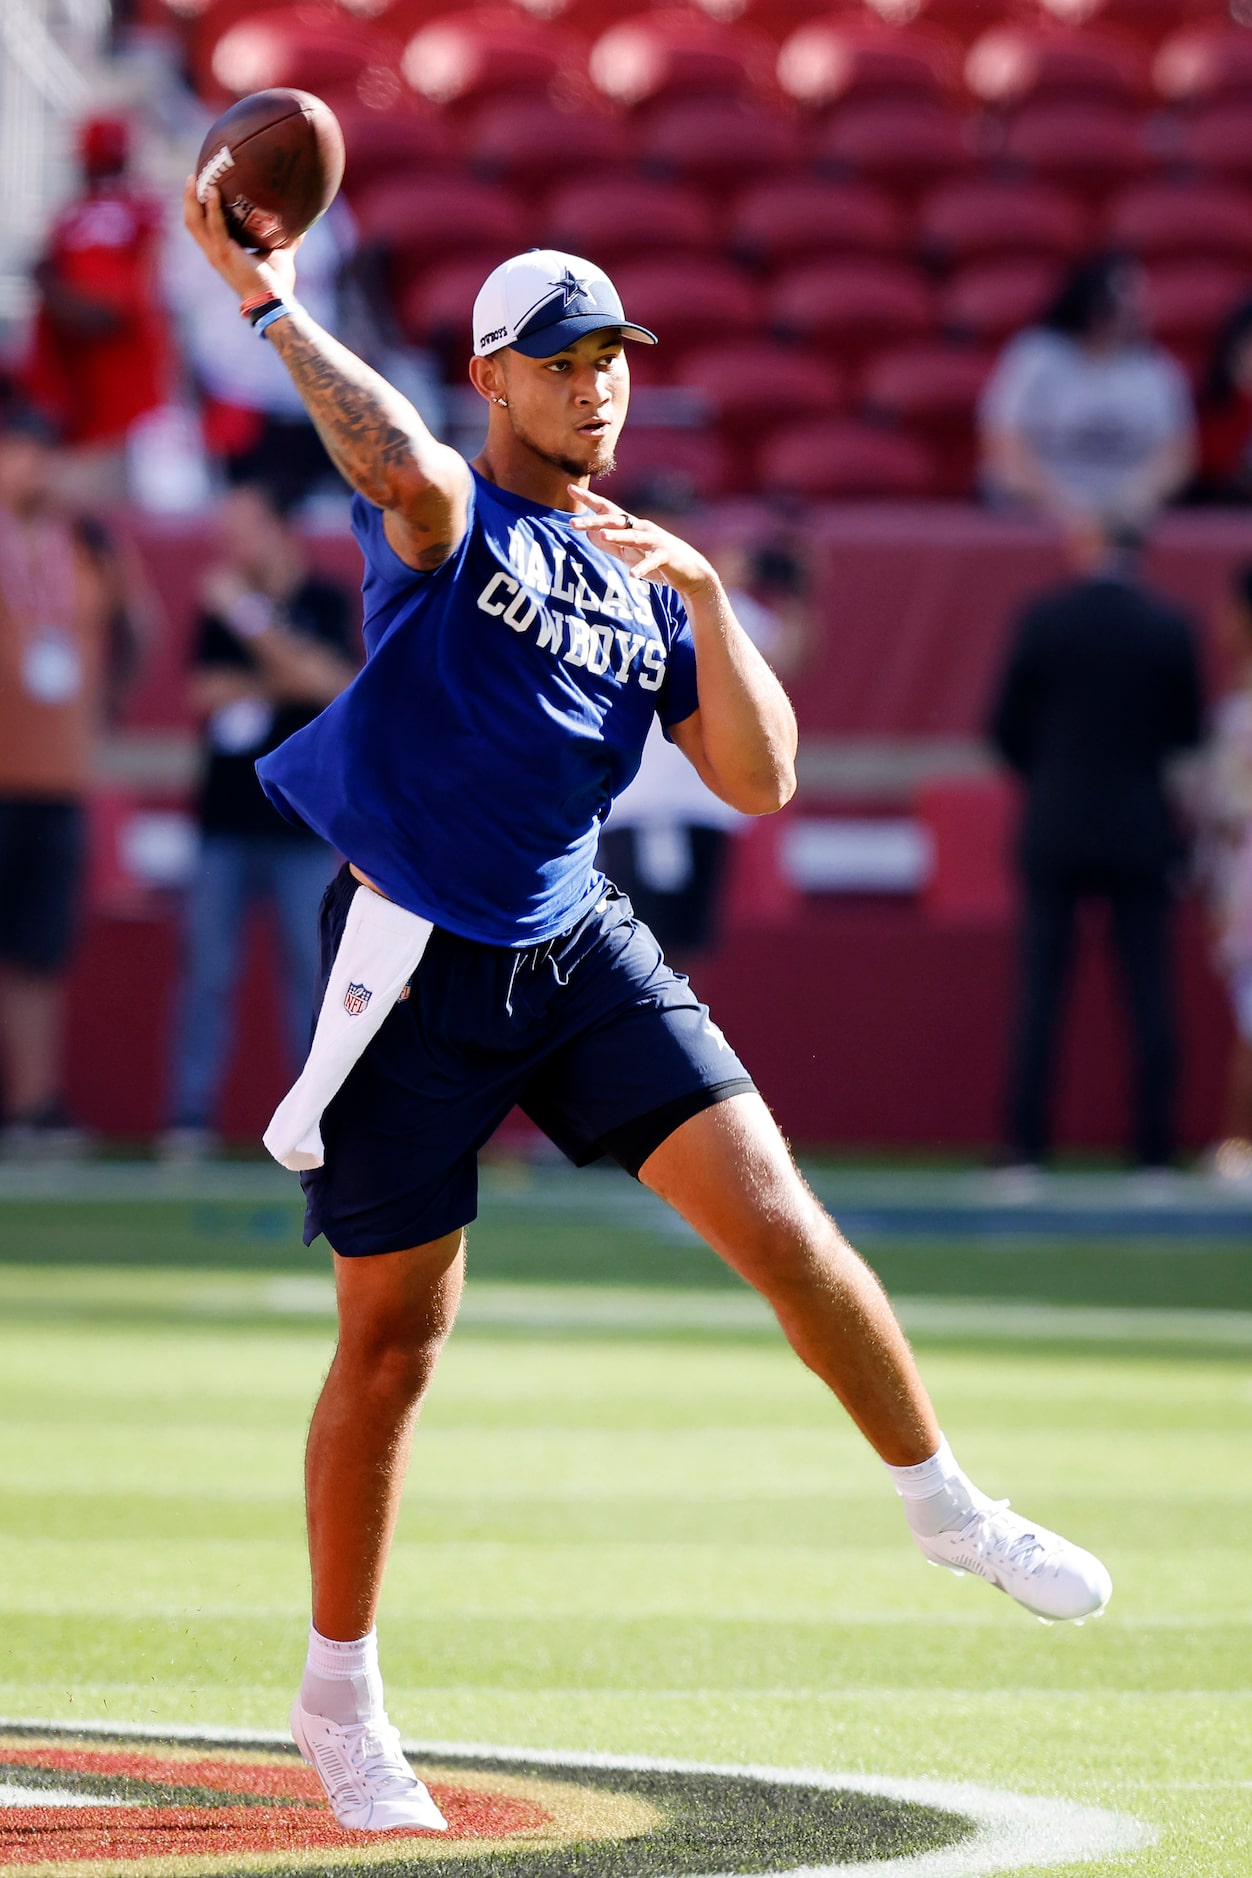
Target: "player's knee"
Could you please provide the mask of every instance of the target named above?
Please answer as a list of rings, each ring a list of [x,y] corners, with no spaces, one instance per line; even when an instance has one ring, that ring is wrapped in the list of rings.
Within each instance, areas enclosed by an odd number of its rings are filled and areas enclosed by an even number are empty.
[[[368,1332],[341,1331],[337,1362],[350,1372],[357,1392],[403,1405],[419,1400],[430,1383],[447,1331],[428,1322],[417,1324],[398,1322],[389,1326],[372,1326]]]
[[[758,1196],[753,1206],[744,1213],[735,1249],[765,1289],[810,1285],[815,1272],[828,1262],[842,1242],[833,1223],[809,1193],[799,1183]]]
[[[437,1289],[427,1298],[398,1300],[389,1305],[379,1300],[370,1310],[343,1309],[341,1300],[338,1359],[341,1365],[354,1371],[358,1388],[400,1400],[416,1400],[427,1386],[452,1325],[456,1302]]]

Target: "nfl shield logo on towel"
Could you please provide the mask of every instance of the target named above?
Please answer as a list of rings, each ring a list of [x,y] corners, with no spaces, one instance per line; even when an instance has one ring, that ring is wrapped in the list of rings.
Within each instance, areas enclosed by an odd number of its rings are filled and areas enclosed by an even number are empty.
[[[350,983],[344,996],[344,1007],[347,1013],[352,1016],[361,1015],[365,1010],[372,995],[371,991],[362,984]]]

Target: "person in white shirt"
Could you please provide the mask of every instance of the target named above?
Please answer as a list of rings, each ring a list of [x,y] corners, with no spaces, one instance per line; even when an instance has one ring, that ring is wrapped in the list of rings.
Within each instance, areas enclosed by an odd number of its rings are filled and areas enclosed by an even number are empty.
[[[1143,530],[1190,476],[1195,459],[1194,414],[1189,386],[1177,361],[1146,336],[1142,269],[1128,257],[1105,253],[1077,264],[1044,319],[1010,340],[985,389],[979,414],[985,490],[991,502],[1024,505],[1051,517],[1068,530],[1090,527]]]
[[[639,917],[656,933],[664,949],[690,963],[693,955],[710,949],[717,940],[722,890],[734,835],[746,819],[709,790],[656,722],[647,737],[638,774],[612,805],[601,839],[598,864],[629,897]],[[793,668],[805,633],[805,571],[794,554],[784,545],[726,549],[714,558],[731,594],[738,620],[775,670]]]

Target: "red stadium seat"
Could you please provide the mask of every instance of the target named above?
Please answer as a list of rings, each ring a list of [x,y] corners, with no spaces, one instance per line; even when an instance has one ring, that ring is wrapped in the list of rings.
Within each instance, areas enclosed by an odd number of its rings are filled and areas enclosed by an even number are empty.
[[[736,97],[698,97],[666,103],[650,111],[638,134],[641,160],[650,172],[717,189],[733,188],[747,179],[794,167],[800,160],[798,133],[792,119]]]
[[[572,96],[585,81],[586,45],[571,34],[510,7],[498,6],[447,14],[423,26],[407,41],[402,60],[403,76],[415,92],[436,104],[462,106],[484,97],[509,92],[541,92],[557,83]]]
[[[873,21],[871,14],[867,22],[821,19],[800,27],[780,47],[777,70],[779,83],[785,93],[805,107],[819,109],[854,98],[942,101],[958,93],[960,80],[959,47],[923,29],[902,30]]]
[[[931,494],[936,487],[936,465],[929,449],[919,439],[852,420],[810,421],[784,427],[768,439],[758,456],[757,473],[761,493],[835,499],[883,497],[918,497]]]
[[[354,12],[383,19],[388,31],[406,43],[420,29],[433,22],[446,17],[451,9],[449,0],[387,0],[381,7],[372,0],[338,0],[339,4]]]
[[[354,200],[361,192],[382,179],[419,176],[443,167],[453,151],[449,128],[441,113],[412,105],[387,112],[359,110],[340,114],[346,149],[345,189]]]
[[[401,100],[404,91],[396,75],[401,45],[374,24],[355,20],[327,6],[289,6],[241,19],[212,41],[204,35],[202,60],[195,73],[206,95],[219,100],[277,86],[292,86],[311,91],[332,103],[387,108]]]
[[[1252,259],[1252,193],[1227,185],[1193,181],[1161,180],[1138,185],[1118,197],[1111,207],[1106,232],[1110,244],[1132,250],[1147,259],[1193,255],[1240,260]]]
[[[1162,343],[1193,359],[1210,348],[1221,326],[1240,301],[1252,295],[1252,266],[1216,260],[1205,261],[1193,258],[1186,261],[1162,262],[1147,269],[1147,310],[1150,330]]]
[[[1014,108],[1030,100],[1086,98],[1133,104],[1146,101],[1150,93],[1148,59],[1142,47],[1133,40],[1086,26],[1068,28],[1058,24],[1015,22],[991,27],[971,47],[964,72],[970,91],[988,105]]]
[[[1245,101],[1226,101],[1215,105],[1188,120],[1182,128],[1181,155],[1196,167],[1241,180],[1252,180],[1252,112]]]
[[[735,453],[725,440],[713,433],[664,427],[626,425],[616,446],[616,470],[602,490],[641,512],[674,507],[679,509],[752,486],[745,454]]]
[[[640,0],[513,0],[522,12],[544,22],[556,22],[562,28],[576,33],[590,44],[612,26],[638,12]]]
[[[693,10],[638,14],[610,29],[592,47],[589,68],[593,84],[616,103],[631,106],[669,96],[688,97],[703,93],[775,95],[773,47],[765,37],[735,26],[720,24]]]
[[[823,354],[769,344],[743,342],[726,346],[713,344],[684,355],[673,372],[673,384],[698,392],[723,431],[758,436],[763,424],[800,416],[813,417],[834,412],[844,401],[844,386],[834,363]]]
[[[1076,196],[1045,182],[1024,180],[1013,181],[978,175],[945,184],[926,197],[919,210],[918,237],[924,253],[944,265],[994,257],[1040,256],[1054,259],[1075,257],[1090,240],[1090,220]]]
[[[809,262],[780,274],[769,294],[770,325],[789,336],[830,344],[843,353],[857,354],[890,341],[921,336],[934,329],[935,313],[932,292],[920,271],[903,263],[861,257],[840,260]]]
[[[738,269],[722,259],[676,256],[662,260],[631,260],[614,271],[615,283],[632,316],[672,343],[678,334],[689,335],[700,326],[720,340],[757,331],[762,320],[758,290]]]
[[[944,343],[905,346],[876,355],[870,362],[861,381],[861,393],[866,412],[885,416],[925,439],[936,454],[936,492],[953,497],[969,495],[976,477],[978,454],[975,417],[978,401],[995,359],[992,352]]]
[[[707,255],[720,250],[720,229],[710,204],[702,192],[685,186],[627,175],[612,183],[612,213],[606,216],[604,183],[588,181],[568,183],[549,196],[540,219],[544,240],[553,246],[598,255],[632,255],[642,258],[671,250]]]
[[[471,319],[474,300],[490,271],[513,252],[508,246],[483,249],[432,265],[410,281],[396,297],[396,315],[404,336],[416,344],[437,347],[451,357],[468,359],[472,351]]]
[[[1252,98],[1252,33],[1227,22],[1212,22],[1186,28],[1169,38],[1159,49],[1153,68],[1153,78],[1160,95],[1172,103],[1211,103],[1238,98],[1246,102]]]
[[[1025,105],[1008,124],[1003,147],[1004,157],[1050,179],[1070,184],[1086,193],[1101,192],[1142,172],[1149,164],[1138,116],[1118,106],[1078,100],[1072,102],[1048,101]]]
[[[749,261],[773,265],[817,254],[831,255],[842,252],[888,255],[899,253],[905,242],[901,215],[889,195],[865,183],[827,181],[801,175],[758,183],[745,191],[734,203],[729,214],[729,243],[735,252]]]
[[[627,176],[612,182],[611,213],[607,213],[605,183],[594,179],[565,184],[548,198],[539,221],[542,241],[554,247],[608,261],[627,253],[642,257],[675,249],[689,255],[710,253],[719,246],[719,232],[710,205],[700,192],[678,185]]]
[[[527,245],[529,220],[518,199],[505,189],[452,172],[378,184],[363,194],[355,205],[361,241],[384,248],[390,257],[393,283],[400,285],[423,267],[465,250],[501,249],[501,259]]]
[[[910,192],[969,167],[973,157],[963,121],[954,113],[936,104],[884,103],[852,103],[835,111],[814,132],[810,151],[821,170],[845,173]]]
[[[795,31],[812,20],[825,20],[837,13],[843,13],[859,22],[863,21],[866,11],[866,0],[813,0],[746,0],[746,5],[733,16],[744,25],[769,37],[777,48]],[[714,10],[721,0],[715,0],[713,9],[702,0],[706,10]],[[736,6],[737,0],[730,0],[730,7]]]
[[[1212,16],[1214,0],[1042,0],[1048,10],[1079,25],[1088,23],[1137,37],[1147,50],[1154,52],[1166,36],[1187,22]]]
[[[887,10],[887,17],[897,24],[911,25],[914,19],[924,26],[951,36],[968,48],[999,15],[1012,15],[1026,10],[1021,0],[962,0],[920,0],[920,7],[911,0],[872,0],[876,10]],[[1032,15],[1038,9],[1030,7]]]
[[[473,170],[484,176],[531,188],[553,182],[586,165],[594,169],[624,165],[631,154],[629,137],[620,119],[603,111],[563,109],[548,96],[505,97],[491,100],[474,113],[464,131],[463,150]]]
[[[951,333],[985,344],[997,343],[1032,323],[1042,314],[1059,287],[1062,269],[1054,262],[1039,258],[975,263],[957,272],[942,290],[940,299],[943,324]]]
[[[860,382],[866,408],[904,423],[949,431],[954,423],[969,424],[994,361],[993,353],[941,341],[907,346],[878,353],[869,363]]]

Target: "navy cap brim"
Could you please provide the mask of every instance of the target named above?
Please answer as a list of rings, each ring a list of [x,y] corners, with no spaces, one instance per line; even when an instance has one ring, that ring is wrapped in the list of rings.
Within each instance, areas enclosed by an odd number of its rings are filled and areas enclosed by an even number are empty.
[[[648,344],[658,344],[657,335],[641,326],[615,319],[600,312],[572,315],[515,338],[510,347],[526,356],[537,359],[553,357],[586,335],[601,331],[615,331],[626,337]]]

